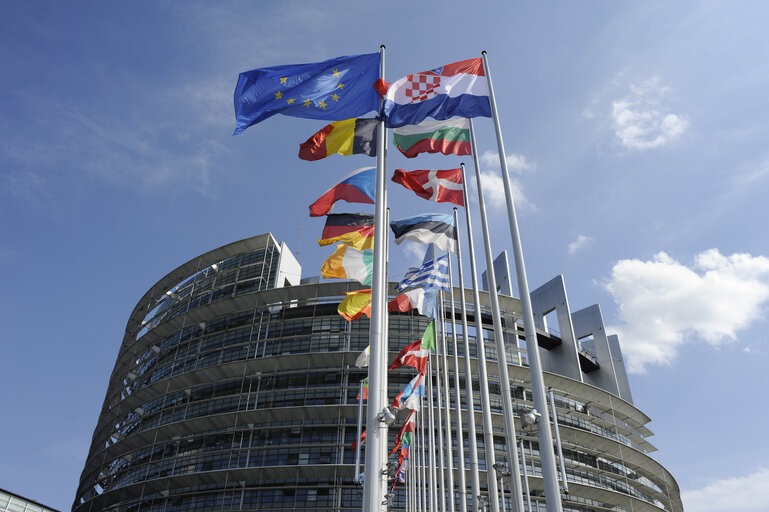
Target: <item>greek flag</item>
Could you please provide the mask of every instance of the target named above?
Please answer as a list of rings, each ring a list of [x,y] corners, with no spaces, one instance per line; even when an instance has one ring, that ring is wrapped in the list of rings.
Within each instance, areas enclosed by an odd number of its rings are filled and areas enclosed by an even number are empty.
[[[408,288],[421,287],[427,289],[433,288],[448,291],[450,285],[448,273],[448,255],[425,262],[420,268],[411,268],[399,283],[397,289],[401,292]]]

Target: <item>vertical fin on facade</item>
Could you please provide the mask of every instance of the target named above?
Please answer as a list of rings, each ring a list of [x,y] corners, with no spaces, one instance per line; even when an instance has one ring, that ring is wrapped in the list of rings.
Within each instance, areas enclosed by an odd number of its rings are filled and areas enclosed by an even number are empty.
[[[572,313],[573,328],[580,347],[595,357],[600,368],[596,371],[583,374],[583,382],[594,385],[618,396],[619,392],[614,364],[599,305],[596,304]]]
[[[547,324],[546,316],[555,310],[557,321],[557,328],[561,343],[550,350],[540,350],[543,370],[560,374],[583,382],[583,377],[579,362],[579,351],[573,325],[563,277],[559,275],[530,293],[536,328],[545,332],[552,332],[554,326]]]
[[[620,398],[632,404],[633,404],[633,400],[626,369],[619,341],[618,335],[608,335],[608,342],[614,364],[614,369],[618,386]]]

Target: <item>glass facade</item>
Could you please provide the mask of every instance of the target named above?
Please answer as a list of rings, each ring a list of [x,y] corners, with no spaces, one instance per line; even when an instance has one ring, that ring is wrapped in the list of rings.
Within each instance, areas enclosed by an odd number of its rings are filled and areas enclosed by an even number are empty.
[[[0,512],[59,512],[55,510],[15,494],[0,489]]]
[[[73,506],[73,512],[118,511],[361,510],[362,489],[354,480],[354,452],[348,448],[357,436],[358,385],[368,372],[352,364],[368,343],[369,321],[365,317],[349,324],[335,312],[341,295],[351,284],[340,282],[276,288],[281,249],[269,234],[220,248],[183,265],[150,290],[130,318]],[[616,415],[609,393],[572,381],[568,393],[556,391],[556,403],[571,494],[564,500],[565,510],[679,510],[680,498],[674,479],[645,453],[651,448],[643,438],[645,415],[625,402],[623,415]],[[389,341],[392,352],[420,338],[429,320],[410,312],[389,316]],[[520,429],[534,505],[545,511],[536,434]],[[530,389],[526,385],[527,366],[510,365],[516,415],[533,407]],[[389,373],[389,396],[394,397],[414,375],[405,367]],[[495,424],[502,424],[498,381],[489,383]],[[482,333],[491,368],[497,364],[491,326]],[[500,427],[493,432],[497,461],[505,461],[505,434]],[[406,510],[406,494],[397,486],[390,509]],[[486,469],[480,424],[476,441],[481,471]],[[510,344],[508,360],[525,363],[516,344]],[[449,355],[454,353],[450,321],[445,323]],[[475,411],[480,411],[477,376],[473,376]],[[404,410],[390,433],[391,445],[405,414]],[[471,329],[471,358],[475,358],[475,329]],[[518,336],[518,325],[507,325],[511,336]],[[469,469],[468,440],[465,433],[466,469]],[[460,381],[464,400],[464,373]],[[458,333],[461,357],[463,341]]]

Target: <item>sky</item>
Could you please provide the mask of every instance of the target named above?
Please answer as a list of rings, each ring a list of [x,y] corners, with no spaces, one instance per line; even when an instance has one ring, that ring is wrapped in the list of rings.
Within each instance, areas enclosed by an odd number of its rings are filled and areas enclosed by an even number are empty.
[[[769,511],[769,454],[767,398],[769,273],[768,201],[769,181],[769,4],[759,1],[564,2],[548,5],[531,2],[442,3],[393,2],[374,10],[363,2],[0,2],[0,273],[0,486],[61,510],[70,509],[128,316],[142,294],[166,273],[197,255],[236,240],[270,231],[297,255],[305,276],[316,275],[331,250],[315,245],[324,221],[307,217],[307,206],[345,174],[374,161],[362,155],[307,162],[297,159],[298,145],[327,123],[278,115],[235,136],[232,95],[239,72],[266,66],[320,61],[343,55],[375,52],[385,43],[387,80],[488,53],[515,196],[530,288],[563,273],[572,311],[599,303],[609,332],[620,336],[635,404],[652,418],[654,457],[673,473],[682,490],[686,512]],[[476,124],[483,185],[490,210],[493,251],[511,250],[497,150],[490,119],[477,119]],[[393,218],[430,211],[451,212],[450,206],[426,204],[394,186],[389,191]],[[411,161],[390,151],[389,169],[457,168],[460,157],[427,156]],[[420,261],[420,246],[391,246],[391,281]],[[338,211],[371,211],[367,205],[346,206]]]

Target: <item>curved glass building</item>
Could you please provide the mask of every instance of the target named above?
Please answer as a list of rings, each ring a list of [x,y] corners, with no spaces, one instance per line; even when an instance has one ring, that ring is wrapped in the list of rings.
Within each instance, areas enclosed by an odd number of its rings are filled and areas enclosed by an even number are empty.
[[[368,343],[368,318],[347,322],[335,312],[343,292],[360,288],[356,282],[300,283],[301,268],[287,247],[267,234],[226,245],[188,261],[161,279],[144,295],[130,315],[72,508],[73,512],[295,510],[361,510],[362,490],[355,480],[354,452],[348,449],[357,436],[359,383],[368,373],[352,364]],[[649,455],[655,448],[647,441],[649,417],[633,405],[616,337],[605,335],[599,307],[595,306],[571,313],[560,276],[532,293],[546,383],[553,388],[569,491],[564,497],[564,511],[682,511],[680,493],[673,476]],[[533,408],[518,299],[502,294],[510,376],[517,415]],[[495,346],[489,313],[483,305],[484,341],[489,365],[492,416],[497,461],[506,460]],[[545,510],[536,433],[524,429],[516,418],[525,454],[533,510]],[[389,316],[389,341],[392,354],[421,336],[429,320],[412,312]],[[405,368],[390,372],[389,396],[394,397],[414,375]],[[475,397],[482,488],[485,481],[479,397]],[[406,495],[399,485],[389,508],[406,510]],[[445,321],[450,356],[452,352],[451,321]],[[401,414],[389,434],[393,438],[404,418]],[[475,347],[476,331],[469,329],[470,347]],[[475,348],[470,351],[476,368]]]

